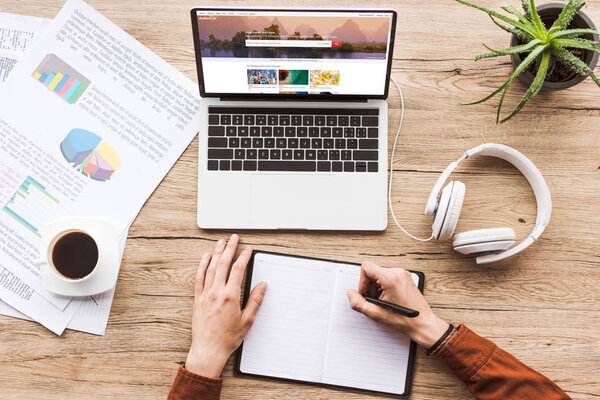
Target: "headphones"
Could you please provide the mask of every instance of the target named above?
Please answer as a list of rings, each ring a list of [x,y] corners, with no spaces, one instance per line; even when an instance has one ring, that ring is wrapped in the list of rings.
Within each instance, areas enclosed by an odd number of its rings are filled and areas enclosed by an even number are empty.
[[[471,255],[476,255],[475,261],[479,264],[487,264],[505,259],[524,250],[538,239],[549,223],[551,215],[552,205],[550,192],[546,182],[539,170],[527,157],[515,149],[505,145],[490,143],[481,145],[468,150],[456,161],[451,163],[442,173],[435,183],[425,206],[425,215],[434,216],[431,236],[426,239],[416,237],[407,232],[398,222],[393,211],[391,196],[394,154],[404,115],[404,103],[402,91],[392,76],[391,79],[400,92],[401,108],[401,115],[392,150],[390,162],[390,176],[388,192],[388,200],[392,217],[397,226],[406,234],[414,239],[421,241],[438,240],[449,240],[453,236],[461,211],[466,189],[464,183],[457,181],[451,181],[441,189],[449,176],[462,161],[477,155],[495,157],[505,160],[517,168],[525,177],[533,190],[537,205],[537,215],[534,229],[523,241],[514,247],[510,248],[515,242],[516,236],[513,228],[491,228],[475,230],[459,233],[454,236],[453,243],[454,250],[462,254]]]
[[[528,158],[518,151],[510,147],[501,144],[487,143],[466,151],[461,158],[451,164],[445,169],[436,182],[430,194],[425,207],[425,215],[434,216],[432,227],[432,238],[439,240],[449,240],[454,233],[461,212],[466,186],[461,181],[451,181],[442,189],[445,182],[460,162],[476,155],[496,157],[504,160],[516,167],[526,178],[533,190],[537,204],[537,215],[534,229],[527,238],[516,246],[508,250],[515,242],[516,235],[512,228],[491,228],[475,230],[459,233],[454,236],[453,243],[454,250],[462,254],[472,255],[481,254],[476,257],[477,264],[484,264],[502,260],[522,251],[538,239],[550,221],[552,205],[550,193],[546,182],[538,169]],[[488,253],[501,250],[506,250],[498,253]]]

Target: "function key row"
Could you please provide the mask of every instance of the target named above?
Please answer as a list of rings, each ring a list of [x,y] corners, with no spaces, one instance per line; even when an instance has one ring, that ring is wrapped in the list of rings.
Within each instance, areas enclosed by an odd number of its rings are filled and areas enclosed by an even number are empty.
[[[377,127],[379,123],[378,116],[343,115],[339,116],[335,115],[257,115],[232,114],[209,114],[209,125],[232,125],[285,126],[353,126]]]

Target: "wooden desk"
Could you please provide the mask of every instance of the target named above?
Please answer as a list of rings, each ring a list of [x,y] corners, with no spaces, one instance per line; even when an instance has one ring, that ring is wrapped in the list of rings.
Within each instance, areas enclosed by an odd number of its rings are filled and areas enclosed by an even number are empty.
[[[597,399],[600,392],[600,259],[598,252],[600,173],[599,161],[600,121],[600,90],[589,79],[575,88],[560,92],[544,92],[530,102],[518,116],[504,125],[495,125],[496,100],[472,107],[457,104],[482,97],[503,83],[512,70],[508,58],[473,62],[473,57],[484,50],[481,41],[497,49],[509,44],[507,34],[494,26],[485,14],[448,0],[429,1],[373,1],[368,6],[396,8],[399,13],[392,73],[402,86],[406,102],[405,122],[394,166],[396,173],[393,197],[396,213],[407,229],[422,236],[429,236],[431,219],[422,215],[427,195],[440,172],[468,148],[490,141],[514,146],[532,159],[546,177],[553,197],[553,216],[549,227],[537,244],[512,259],[492,266],[479,266],[453,252],[449,243],[420,243],[407,238],[392,223],[384,233],[298,233],[242,232],[243,243],[260,249],[359,262],[365,258],[389,267],[407,267],[426,272],[426,296],[438,314],[449,321],[463,322],[555,381],[575,399]],[[189,346],[193,279],[201,254],[212,249],[216,240],[230,232],[201,231],[196,225],[197,140],[194,141],[146,204],[130,230],[107,333],[104,338],[67,330],[60,338],[35,323],[0,317],[0,394],[1,399],[86,399],[90,398],[165,399],[179,363],[184,360]],[[239,1],[91,0],[89,4],[195,81],[196,73],[188,9],[195,5],[282,6],[281,2],[270,0],[253,3]],[[467,184],[467,197],[457,231],[488,227],[511,226],[521,239],[533,228],[536,208],[533,195],[523,176],[505,162],[487,158],[468,161],[452,176]],[[223,399],[363,399],[368,396],[305,386],[232,377],[231,361],[224,372]],[[419,350],[412,399],[468,399],[471,395],[434,358],[428,358]],[[0,10],[52,18],[62,6],[62,0],[0,0]],[[390,88],[390,136],[395,131],[399,118],[399,99],[395,88]],[[600,27],[600,0],[589,0],[585,11]],[[506,112],[525,92],[517,81],[506,100]],[[326,4],[317,0],[285,2],[285,6],[318,7]],[[340,7],[367,6],[364,2],[342,1],[327,4]],[[476,0],[498,9],[501,1]]]

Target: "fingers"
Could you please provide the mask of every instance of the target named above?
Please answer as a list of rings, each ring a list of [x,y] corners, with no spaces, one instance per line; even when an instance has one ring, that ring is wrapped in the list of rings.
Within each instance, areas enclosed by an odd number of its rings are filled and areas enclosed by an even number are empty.
[[[195,290],[196,294],[200,294],[203,292],[206,272],[210,261],[210,255],[207,253],[205,253],[200,261],[199,266],[195,280]]]
[[[359,283],[358,288],[358,292],[363,295],[371,297],[376,297],[378,288],[376,282],[368,277],[365,271],[364,267],[361,267],[361,271]]]
[[[376,321],[382,321],[389,312],[374,304],[367,302],[365,298],[356,291],[351,289],[347,290],[347,296],[349,300],[352,309],[359,312],[372,319]]]
[[[236,252],[239,240],[239,236],[236,234],[232,234],[222,254],[219,258],[216,268],[214,280],[213,285],[224,286],[228,276],[230,267],[234,256]]]
[[[254,319],[263,301],[266,292],[267,286],[267,282],[260,282],[251,292],[247,303],[245,308],[242,314],[242,318],[246,324],[251,325],[254,321]]]
[[[204,290],[208,289],[212,286],[219,259],[223,252],[225,244],[225,241],[222,239],[220,239],[215,246],[215,248],[208,267],[207,270],[204,282]]]
[[[239,291],[241,286],[242,280],[248,263],[252,255],[252,248],[245,248],[231,268],[231,272],[228,280],[227,285]]]
[[[363,273],[370,280],[375,282],[384,289],[389,287],[391,285],[391,281],[390,277],[393,273],[389,270],[367,261],[362,264],[361,273],[361,280]]]

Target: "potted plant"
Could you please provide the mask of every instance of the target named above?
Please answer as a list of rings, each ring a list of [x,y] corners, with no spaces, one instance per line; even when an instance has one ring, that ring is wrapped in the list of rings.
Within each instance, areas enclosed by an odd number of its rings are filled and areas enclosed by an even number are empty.
[[[512,16],[510,17],[464,0],[455,1],[486,12],[497,26],[512,34],[511,47],[501,50],[495,50],[483,44],[490,52],[476,56],[475,60],[507,55],[511,56],[514,71],[506,82],[491,94],[478,101],[469,104],[476,104],[484,102],[501,92],[496,121],[505,122],[517,114],[530,98],[536,95],[542,87],[553,89],[563,89],[577,84],[589,75],[600,88],[600,82],[593,71],[597,63],[600,52],[598,45],[598,32],[590,19],[580,10],[586,3],[582,0],[570,0],[566,3],[551,3],[536,7],[533,0],[522,0],[523,14],[514,7],[506,4],[501,8]],[[504,99],[509,87],[517,77],[525,84],[529,86],[521,101],[509,115],[500,120],[500,113]]]

